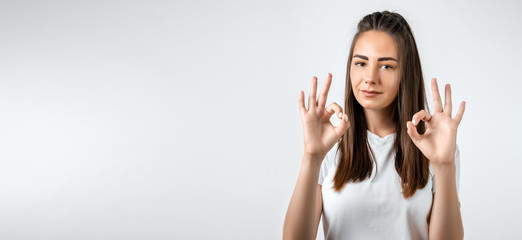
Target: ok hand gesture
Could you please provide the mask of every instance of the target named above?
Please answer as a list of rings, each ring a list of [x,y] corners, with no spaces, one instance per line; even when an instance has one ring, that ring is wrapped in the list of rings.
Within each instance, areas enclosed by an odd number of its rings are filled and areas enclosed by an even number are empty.
[[[314,76],[312,80],[311,89],[308,104],[308,110],[305,106],[304,99],[304,92],[300,90],[298,99],[299,103],[299,108],[303,126],[304,136],[304,154],[313,157],[323,159],[326,154],[346,131],[350,125],[348,121],[347,115],[343,113],[343,109],[335,102],[331,103],[325,110],[325,105],[329,89],[331,82],[332,76],[329,72],[322,88],[318,101],[316,100],[317,82],[317,78]],[[341,119],[339,126],[334,127],[330,120],[331,116],[335,112],[337,117]]]
[[[451,90],[449,83],[445,87],[445,104],[443,109],[437,83],[434,77],[431,82],[434,111],[432,115],[424,110],[422,110],[413,115],[412,121],[407,121],[408,133],[414,143],[430,161],[434,168],[444,165],[450,164],[454,164],[455,158],[457,130],[462,119],[465,108],[465,101],[461,102],[457,113],[454,118],[451,117],[452,113]],[[427,125],[425,133],[421,135],[417,132],[416,126],[422,119]]]

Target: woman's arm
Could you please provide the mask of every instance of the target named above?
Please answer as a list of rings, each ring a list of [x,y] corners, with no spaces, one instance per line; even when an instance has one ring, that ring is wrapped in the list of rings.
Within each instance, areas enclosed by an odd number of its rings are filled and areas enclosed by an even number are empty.
[[[318,182],[319,173],[322,159],[313,159],[304,155],[301,164],[301,168],[299,173],[298,180],[289,205],[286,216],[283,228],[283,239],[287,240],[292,239],[315,239],[317,234],[318,227],[322,210],[322,197],[320,194]]]
[[[456,166],[453,164],[450,164],[434,167],[435,181],[435,192],[433,195],[433,202],[430,219],[429,228],[429,239],[463,239],[464,232],[456,186]]]
[[[335,102],[331,103],[326,109],[325,106],[329,89],[332,80],[332,76],[329,72],[326,81],[325,81],[318,100],[316,99],[317,87],[317,78],[314,76],[312,81],[310,94],[307,108],[304,101],[304,92],[300,90],[298,99],[304,134],[304,154],[301,163],[301,167],[296,185],[287,212],[283,228],[283,239],[287,240],[292,239],[315,239],[319,223],[322,210],[322,197],[321,192],[322,186],[318,184],[319,175],[322,162],[327,154],[335,144],[344,134],[350,125],[348,122],[348,116],[343,113],[343,109]],[[337,127],[333,126],[330,119],[334,112],[341,121]]]
[[[455,156],[457,148],[456,143],[457,131],[465,110],[465,102],[461,102],[456,115],[452,119],[451,87],[447,83],[445,87],[445,104],[443,109],[438,87],[435,77],[431,82],[432,90],[434,111],[432,115],[423,109],[412,116],[412,121],[407,121],[408,133],[414,143],[428,159],[434,170],[435,180],[435,188],[430,219],[429,233],[430,239],[463,239],[463,228],[456,186],[456,173]],[[426,123],[426,130],[422,135],[418,132],[416,127],[422,120]]]

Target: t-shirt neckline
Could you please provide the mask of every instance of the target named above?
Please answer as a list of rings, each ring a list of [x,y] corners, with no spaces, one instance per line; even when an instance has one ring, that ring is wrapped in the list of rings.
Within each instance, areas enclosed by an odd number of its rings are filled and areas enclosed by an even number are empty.
[[[367,129],[367,134],[369,138],[376,140],[380,142],[387,142],[394,139],[394,138],[396,134],[395,132],[383,137],[382,138],[372,132],[368,130]]]

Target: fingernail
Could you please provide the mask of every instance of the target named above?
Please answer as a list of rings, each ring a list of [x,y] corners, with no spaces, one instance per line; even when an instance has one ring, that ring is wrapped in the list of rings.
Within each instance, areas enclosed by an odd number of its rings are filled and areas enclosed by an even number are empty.
[[[339,118],[342,118],[342,114],[341,111],[338,115]]]
[[[413,125],[415,125],[415,120],[412,120]]]
[[[345,122],[348,122],[348,119],[346,114],[345,117]]]
[[[409,129],[409,127],[408,122],[406,123],[407,129]]]

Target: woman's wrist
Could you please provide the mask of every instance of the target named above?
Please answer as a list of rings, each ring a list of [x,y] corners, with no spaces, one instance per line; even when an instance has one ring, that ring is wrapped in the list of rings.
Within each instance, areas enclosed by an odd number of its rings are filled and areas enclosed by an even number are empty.
[[[443,162],[433,163],[432,164],[434,171],[435,172],[447,172],[449,171],[454,172],[456,169],[455,162],[454,160],[452,161],[447,161]]]
[[[319,154],[313,155],[304,153],[302,159],[301,163],[302,165],[304,164],[318,166],[316,165],[320,166],[325,157],[325,155],[323,154]]]

